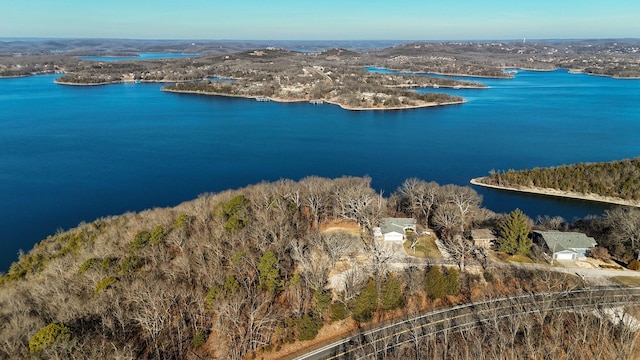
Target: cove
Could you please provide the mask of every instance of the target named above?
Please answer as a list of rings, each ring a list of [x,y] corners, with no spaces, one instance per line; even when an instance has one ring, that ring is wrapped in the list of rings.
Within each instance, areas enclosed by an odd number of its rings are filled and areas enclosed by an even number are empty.
[[[334,177],[345,175],[372,176],[374,187],[389,195],[408,177],[466,185],[470,178],[486,175],[490,171],[630,158],[640,155],[640,113],[637,102],[640,97],[640,81],[578,75],[561,70],[550,72],[519,71],[513,79],[472,79],[489,85],[490,89],[419,89],[423,91],[447,92],[467,98],[467,104],[402,111],[345,111],[336,106],[293,103],[258,102],[246,99],[161,93],[161,84],[118,84],[105,86],[75,87],[55,85],[55,75],[0,80],[0,271],[17,259],[18,249],[27,250],[60,227],[66,229],[96,218],[149,208],[175,205],[204,193],[242,187],[253,183],[289,178],[296,180],[311,175]],[[602,213],[608,205],[475,188],[484,197],[483,206],[497,212],[508,212],[517,207],[534,219],[537,215],[563,216],[567,219]]]

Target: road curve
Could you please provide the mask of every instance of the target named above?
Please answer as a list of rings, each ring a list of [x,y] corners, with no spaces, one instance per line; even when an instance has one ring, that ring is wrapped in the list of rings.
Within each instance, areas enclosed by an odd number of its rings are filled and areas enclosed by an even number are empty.
[[[404,320],[372,330],[360,333],[338,341],[295,358],[295,360],[346,359],[361,358],[376,354],[383,349],[399,345],[425,336],[434,335],[441,332],[464,328],[470,329],[481,325],[487,322],[508,317],[517,314],[526,314],[568,310],[608,308],[640,302],[640,288],[606,287],[524,295],[515,297],[503,298],[467,304],[431,312]]]

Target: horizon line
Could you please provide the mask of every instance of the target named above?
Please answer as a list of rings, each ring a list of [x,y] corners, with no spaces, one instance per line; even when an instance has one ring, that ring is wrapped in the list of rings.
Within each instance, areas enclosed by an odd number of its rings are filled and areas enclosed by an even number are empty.
[[[593,37],[575,38],[529,38],[525,37],[517,38],[501,38],[467,39],[367,39],[363,38],[359,39],[261,39],[232,39],[178,38],[145,38],[97,37],[14,37],[8,36],[6,37],[0,36],[0,41],[13,40],[15,41],[26,40],[34,41],[39,40],[108,40],[131,41],[177,41],[192,42],[196,41],[205,42],[266,42],[270,41],[305,42],[333,41],[338,42],[370,41],[381,42],[475,42],[498,41],[522,41],[526,39],[530,41],[584,41],[595,40],[599,41],[608,40],[640,40],[640,37],[605,37],[597,38]]]

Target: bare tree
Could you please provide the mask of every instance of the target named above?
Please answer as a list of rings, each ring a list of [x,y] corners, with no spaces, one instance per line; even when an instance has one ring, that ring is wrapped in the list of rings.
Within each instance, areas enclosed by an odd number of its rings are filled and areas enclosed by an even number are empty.
[[[427,182],[414,178],[409,178],[404,181],[397,191],[401,196],[403,205],[405,206],[404,210],[408,212],[420,222],[426,225],[430,216],[432,210],[435,204],[441,187],[435,182]]]
[[[640,244],[640,209],[629,207],[616,207],[612,209],[605,210],[605,220],[611,228],[610,237],[615,240],[626,245],[633,251],[637,251]]]
[[[473,256],[474,246],[468,239],[464,238],[461,234],[456,234],[452,236],[448,236],[444,238],[444,242],[449,252],[453,258],[456,262],[460,270],[464,272],[467,259]]]
[[[456,234],[463,235],[460,231],[462,222],[463,221],[457,207],[452,204],[445,203],[437,208],[434,213],[432,220],[435,226],[435,228],[441,232],[443,238],[452,238]]]
[[[330,180],[323,178],[313,176],[304,178],[300,182],[304,190],[301,197],[302,201],[301,203],[308,209],[312,222],[312,229],[318,230],[320,221],[325,214],[326,209],[329,205],[330,197]]]
[[[442,189],[442,195],[445,202],[453,205],[458,209],[460,220],[460,232],[464,234],[467,224],[471,222],[473,214],[479,210],[479,206],[483,198],[473,189],[467,186],[449,185],[445,185]]]
[[[370,186],[370,178],[342,178],[335,181],[335,185],[333,193],[337,204],[337,215],[343,219],[356,221],[362,227],[364,232],[368,232],[379,223],[379,221],[386,212],[386,200],[382,195],[375,192]]]

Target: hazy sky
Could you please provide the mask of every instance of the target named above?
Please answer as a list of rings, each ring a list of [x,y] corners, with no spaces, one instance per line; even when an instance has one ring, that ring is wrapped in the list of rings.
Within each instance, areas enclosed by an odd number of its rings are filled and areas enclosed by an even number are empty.
[[[308,39],[353,40],[383,39],[412,40],[454,40],[544,38],[591,38],[640,37],[640,0],[579,0],[544,0],[506,1],[498,0],[380,1],[325,0],[321,1],[291,0],[110,0],[106,1],[82,0],[0,0],[0,37],[144,38],[159,39],[200,39],[303,40]]]

